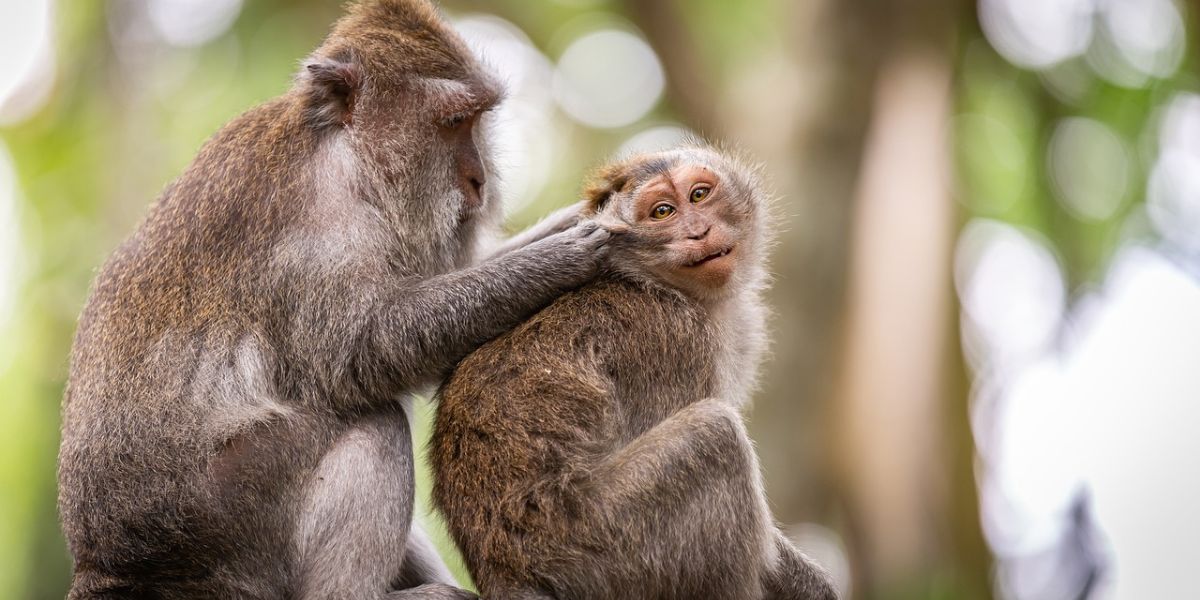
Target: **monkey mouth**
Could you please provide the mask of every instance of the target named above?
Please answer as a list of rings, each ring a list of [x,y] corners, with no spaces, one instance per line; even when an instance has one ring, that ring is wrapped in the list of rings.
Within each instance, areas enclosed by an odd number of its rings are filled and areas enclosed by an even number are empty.
[[[730,245],[730,247],[714,252],[686,265],[689,267],[698,267],[715,260],[719,259],[728,255],[733,251],[734,247]]]

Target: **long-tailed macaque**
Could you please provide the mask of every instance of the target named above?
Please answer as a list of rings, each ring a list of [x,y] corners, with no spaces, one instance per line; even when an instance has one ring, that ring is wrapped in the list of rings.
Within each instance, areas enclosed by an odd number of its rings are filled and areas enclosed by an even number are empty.
[[[434,495],[483,595],[488,598],[629,599],[759,598],[830,599],[836,595],[823,572],[796,550],[775,526],[763,492],[756,456],[739,413],[751,395],[766,341],[763,306],[770,213],[756,175],[740,161],[700,145],[630,159],[603,169],[585,199],[597,219],[624,233],[609,244],[608,272],[589,285],[566,294],[522,324],[467,356],[442,388],[430,454],[435,473]]]
[[[610,233],[566,211],[480,264],[470,265],[481,241],[501,218],[491,159],[487,112],[501,99],[501,90],[427,1],[367,0],[354,5],[303,66],[290,91],[232,120],[206,143],[188,169],[164,191],[142,224],[101,269],[79,323],[66,395],[59,465],[60,515],[75,567],[70,598],[238,598],[289,599],[473,598],[459,589],[422,532],[412,528],[413,468],[407,409],[411,392],[436,383],[465,355],[594,275]]]

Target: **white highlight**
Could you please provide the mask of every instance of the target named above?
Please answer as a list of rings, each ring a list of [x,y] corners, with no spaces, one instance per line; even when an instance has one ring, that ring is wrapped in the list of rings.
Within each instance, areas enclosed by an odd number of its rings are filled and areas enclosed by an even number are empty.
[[[1200,282],[1155,251],[1133,246],[1119,252],[1101,290],[1081,300],[1075,325],[1060,347],[1012,373],[1013,377],[981,380],[974,396],[975,423],[992,427],[1000,435],[980,435],[982,517],[988,541],[1001,560],[998,576],[1001,595],[1008,598],[1072,597],[1081,583],[1070,578],[1079,573],[1046,571],[1044,566],[1071,549],[1062,546],[1073,521],[1070,511],[1077,498],[1086,498],[1108,560],[1100,597],[1120,599],[1194,597],[1200,590],[1189,568],[1200,562],[1200,551],[1192,542],[1200,533],[1200,521],[1192,515],[1200,500],[1200,439],[1194,431],[1200,420],[1200,372],[1195,367],[1195,357],[1200,356]]]
[[[618,157],[630,156],[641,153],[650,153],[669,149],[678,145],[694,135],[690,130],[678,125],[661,125],[640,131],[622,143],[616,153]]]
[[[7,125],[19,122],[30,116],[45,103],[53,88],[55,55],[52,39],[52,22],[53,8],[51,0],[16,0],[0,3],[0,125]]]
[[[1151,173],[1147,189],[1147,204],[1149,215],[1155,227],[1165,238],[1191,251],[1200,250],[1200,95],[1182,92],[1172,99],[1165,112],[1160,128],[1160,156]]]
[[[1087,412],[1074,414],[1083,427],[1086,450],[1082,471],[1091,491],[1096,516],[1115,559],[1115,579],[1111,584],[1114,599],[1197,597],[1200,588],[1191,570],[1200,562],[1200,548],[1192,541],[1200,537],[1200,522],[1194,511],[1200,504],[1200,437],[1195,434],[1200,418],[1200,373],[1195,362],[1200,353],[1200,283],[1155,253],[1136,247],[1117,256],[1093,319],[1069,357],[1065,375]]]
[[[1061,120],[1055,128],[1047,156],[1051,178],[1057,197],[1067,211],[1076,217],[1084,220],[1101,221],[1112,217],[1123,205],[1129,181],[1129,154],[1122,139],[1110,127],[1089,118],[1073,117]]]
[[[18,271],[20,255],[20,234],[17,216],[17,202],[18,188],[14,166],[6,146],[0,143],[0,331],[6,327],[14,312],[17,289],[19,285]],[[0,360],[1,368],[4,361]]]
[[[967,317],[964,321],[964,345],[978,372],[986,367],[977,361],[985,356],[989,367],[1008,367],[1038,355],[1048,347],[1056,334],[1064,311],[1066,292],[1064,278],[1056,258],[1046,245],[1030,234],[1000,222],[978,219],[967,224],[959,239],[955,261],[955,280],[963,311]]]
[[[148,15],[151,23],[160,36],[169,44],[180,47],[197,47],[213,40],[228,30],[236,20],[242,8],[242,0],[153,0],[147,5]]]
[[[642,38],[627,31],[616,29],[603,29],[585,34],[574,40],[560,56],[554,78],[554,93],[559,105],[573,119],[588,126],[600,128],[613,128],[628,125],[642,118],[656,105],[663,92],[665,81],[662,67],[656,54]]]
[[[536,198],[548,182],[561,146],[554,121],[553,100],[550,94],[552,75],[552,65],[520,29],[506,20],[490,15],[469,15],[455,21],[455,27],[490,70],[498,75],[505,84],[509,96],[494,112],[492,141],[499,161],[498,171],[503,174],[502,190],[507,213],[516,212]]]
[[[979,18],[983,32],[993,47],[1012,63],[1020,66],[1039,69],[1048,67],[1081,54],[1087,49],[1093,34],[1092,16],[1095,8],[1092,0],[981,0],[979,4]]]
[[[1088,62],[1096,72],[1113,83],[1127,87],[1143,87],[1150,77],[1165,78],[1174,73],[1181,63],[1185,49],[1185,27],[1179,11],[1171,0],[1103,0],[1100,5],[1103,29],[1087,56]]]

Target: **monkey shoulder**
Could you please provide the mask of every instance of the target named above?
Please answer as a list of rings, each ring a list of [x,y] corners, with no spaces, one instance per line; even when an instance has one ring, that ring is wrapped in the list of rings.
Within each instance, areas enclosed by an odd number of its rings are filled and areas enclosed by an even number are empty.
[[[710,337],[702,310],[693,302],[677,292],[658,285],[606,275],[584,287],[566,294],[510,334],[514,345],[509,355],[519,354],[521,348],[538,347],[584,369],[610,375],[629,362],[650,362],[667,355],[675,355],[687,345],[703,344]]]
[[[573,398],[572,410],[579,416],[587,398],[595,401],[585,404],[598,405],[622,396],[627,382],[663,382],[695,379],[712,355],[713,336],[702,309],[682,295],[664,287],[608,275],[564,295],[521,325],[475,351],[460,364],[442,391],[442,403],[464,402],[477,415],[481,404],[495,403],[506,411],[535,411],[541,414],[563,404],[564,397]]]

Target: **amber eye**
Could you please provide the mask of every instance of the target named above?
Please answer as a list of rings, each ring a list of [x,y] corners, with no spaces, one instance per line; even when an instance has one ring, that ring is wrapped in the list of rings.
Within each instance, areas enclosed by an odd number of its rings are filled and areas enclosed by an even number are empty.
[[[668,204],[659,204],[652,209],[652,219],[659,220],[665,219],[675,213],[676,209],[672,206]]]
[[[699,186],[694,189],[691,192],[690,198],[693,203],[698,203],[707,198],[711,190],[711,188],[707,186]]]

